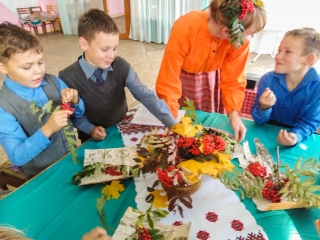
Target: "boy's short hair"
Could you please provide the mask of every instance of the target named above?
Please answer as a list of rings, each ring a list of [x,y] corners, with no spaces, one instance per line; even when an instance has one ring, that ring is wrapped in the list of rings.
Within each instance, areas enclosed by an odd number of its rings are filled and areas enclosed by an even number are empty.
[[[90,9],[90,10],[82,15],[79,20],[78,29],[78,33],[79,37],[83,37],[84,39],[90,43],[94,38],[96,33],[102,32],[107,33],[112,33],[119,34],[119,30],[118,27],[112,18],[107,14],[101,10],[99,9]]]
[[[288,36],[292,36],[296,38],[301,38],[303,41],[303,55],[315,54],[318,60],[320,57],[320,33],[315,30],[315,29],[306,27],[306,28],[295,29],[287,32],[285,33],[285,37]]]
[[[38,38],[34,35],[28,31],[15,25],[8,22],[4,22],[0,24],[0,62],[5,63],[9,60],[11,56],[17,53],[23,53],[28,51],[33,50],[38,53],[43,53],[43,47]]]
[[[28,238],[27,238],[22,231],[19,230],[12,227],[0,226],[0,239],[5,240],[32,240]]]

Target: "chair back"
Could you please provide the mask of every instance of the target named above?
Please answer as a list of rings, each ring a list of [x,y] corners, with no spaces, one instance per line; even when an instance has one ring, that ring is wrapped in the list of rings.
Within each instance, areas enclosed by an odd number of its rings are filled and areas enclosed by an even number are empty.
[[[46,5],[47,12],[51,14],[54,18],[53,23],[54,21],[56,23],[56,27],[60,34],[61,29],[61,25],[60,21],[59,14],[58,10],[57,5]],[[54,27],[54,24],[53,25]]]
[[[58,11],[57,6],[58,5],[46,5],[46,7],[48,12],[54,11]]]
[[[32,14],[38,12],[42,12],[42,10],[41,6],[38,6],[34,7],[30,7],[31,12]]]
[[[20,18],[20,20],[23,20],[29,15],[33,13],[31,11],[30,8],[17,8],[18,13]]]

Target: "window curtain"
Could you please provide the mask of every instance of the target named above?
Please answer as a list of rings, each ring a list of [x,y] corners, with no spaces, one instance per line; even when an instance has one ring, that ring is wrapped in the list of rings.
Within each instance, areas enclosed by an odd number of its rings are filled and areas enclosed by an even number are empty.
[[[131,20],[130,33],[129,38],[136,40],[149,42],[160,43],[167,43],[171,28],[174,22],[181,16],[191,11],[196,10],[201,10],[207,8],[212,0],[130,0],[131,14]]]
[[[61,24],[62,29],[64,34],[72,34],[77,35],[78,33],[78,21],[80,16],[85,12],[91,8],[98,8],[102,10],[103,10],[103,2],[100,0],[56,0],[59,12],[59,16]]]

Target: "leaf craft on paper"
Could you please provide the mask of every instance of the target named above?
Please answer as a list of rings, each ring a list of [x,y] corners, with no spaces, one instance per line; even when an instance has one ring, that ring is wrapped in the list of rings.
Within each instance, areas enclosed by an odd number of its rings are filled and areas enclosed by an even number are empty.
[[[224,172],[220,177],[221,182],[231,189],[240,192],[242,200],[245,196],[251,198],[256,205],[258,210],[262,211],[286,209],[310,207],[316,208],[320,206],[320,193],[319,195],[320,186],[316,184],[316,173],[319,172],[320,164],[318,160],[310,158],[306,160],[302,163],[302,158],[298,159],[295,168],[290,168],[288,164],[281,165],[279,147],[277,150],[277,159],[275,162],[268,151],[257,138],[254,139],[257,154],[253,155],[250,151],[247,141],[243,145],[243,156],[239,155],[238,157],[241,169],[236,169],[232,172]]]
[[[125,190],[124,186],[119,182],[121,181],[112,181],[110,185],[106,185],[103,189],[102,192],[107,200],[108,200],[112,197],[114,199],[118,199],[120,196],[120,192],[121,192]]]
[[[73,178],[74,183],[78,185],[84,185],[105,182],[115,180],[117,180],[139,175],[140,170],[137,166],[137,162],[133,160],[136,156],[136,151],[135,147],[122,147],[124,148],[103,149],[99,149],[93,150],[87,149],[85,150],[84,165],[83,171],[80,172],[74,175]]]
[[[143,213],[134,209],[130,207],[126,210],[124,215],[121,219],[119,224],[112,238],[114,240],[134,239],[138,239],[137,236],[137,231],[136,227],[143,227],[147,228],[149,233],[153,237],[150,239],[169,240],[176,240],[180,239],[183,240],[187,240],[188,238],[191,226],[191,223],[187,223],[179,226],[174,226],[164,225],[158,222],[157,219],[161,218],[166,216],[166,214],[162,214],[163,210],[156,210],[156,212],[151,212]],[[145,215],[150,217],[144,218],[140,221],[140,219]],[[152,222],[152,229],[150,225],[151,220]]]

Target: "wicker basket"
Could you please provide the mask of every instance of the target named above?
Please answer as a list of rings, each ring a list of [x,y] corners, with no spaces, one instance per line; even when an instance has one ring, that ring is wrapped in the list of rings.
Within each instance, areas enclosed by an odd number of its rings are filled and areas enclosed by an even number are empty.
[[[163,188],[166,192],[169,192],[174,191],[176,194],[176,196],[189,196],[196,192],[200,187],[202,182],[202,178],[200,178],[199,181],[191,185],[185,186],[178,186],[168,187],[162,184]]]

